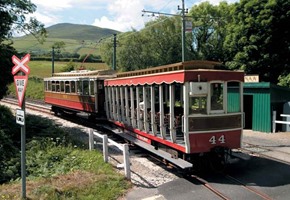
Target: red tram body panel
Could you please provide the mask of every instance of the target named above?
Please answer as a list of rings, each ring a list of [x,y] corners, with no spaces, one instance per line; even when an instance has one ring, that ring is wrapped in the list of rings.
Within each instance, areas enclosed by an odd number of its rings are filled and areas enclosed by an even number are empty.
[[[67,108],[75,110],[85,111],[86,112],[95,112],[95,97],[88,96],[84,96],[80,97],[80,95],[76,94],[65,94],[59,93],[45,92],[45,102],[49,104]]]

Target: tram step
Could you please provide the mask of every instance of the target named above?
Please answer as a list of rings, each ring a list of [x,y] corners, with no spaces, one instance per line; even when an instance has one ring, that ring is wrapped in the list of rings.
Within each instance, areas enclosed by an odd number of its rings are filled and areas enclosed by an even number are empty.
[[[193,167],[192,163],[191,163],[179,158],[178,159],[174,158],[173,159],[170,153],[169,155],[169,153],[159,149],[156,150],[153,146],[137,139],[123,132],[119,129],[113,129],[113,133],[114,132],[119,135],[130,141],[139,146],[161,157],[172,163],[177,166],[183,169],[193,168],[191,167]]]

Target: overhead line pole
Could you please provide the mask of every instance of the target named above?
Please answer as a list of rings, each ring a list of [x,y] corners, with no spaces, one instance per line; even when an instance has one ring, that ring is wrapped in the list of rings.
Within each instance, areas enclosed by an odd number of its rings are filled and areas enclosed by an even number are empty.
[[[114,38],[113,45],[113,65],[112,63],[113,67],[113,70],[116,70],[116,43],[117,45],[116,38],[116,34],[113,34]]]
[[[188,9],[185,9],[184,2],[184,0],[182,0],[182,8],[180,8],[180,6],[178,6],[178,10],[181,10],[182,24],[182,32],[181,30],[182,34],[182,61],[183,63],[186,59],[186,55],[185,42],[185,16],[186,18],[185,14],[188,13]],[[157,14],[169,15],[174,16],[181,16],[179,15],[171,14],[169,13],[155,12],[142,10],[143,13],[151,13],[152,15]]]
[[[184,52],[186,51],[185,48],[185,12],[186,12],[188,11],[185,11],[184,2],[184,0],[182,0],[182,8],[180,9],[179,5],[178,8],[178,10],[181,10],[182,23],[182,62],[186,61],[185,60],[186,53]]]

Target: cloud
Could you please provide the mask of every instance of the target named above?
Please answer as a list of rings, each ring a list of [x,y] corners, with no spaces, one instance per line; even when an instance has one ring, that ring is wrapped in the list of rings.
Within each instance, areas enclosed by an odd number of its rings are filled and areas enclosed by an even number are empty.
[[[144,24],[144,20],[143,20],[141,15],[141,11],[144,7],[140,0],[118,0],[116,1],[115,1],[106,8],[107,10],[107,16],[103,16],[100,18],[96,18],[93,24],[93,25],[104,28],[112,28],[116,30],[123,31],[127,31],[133,28],[140,29]]]
[[[132,0],[116,0],[113,1],[105,7],[107,14],[95,19],[92,25],[104,28],[109,28],[121,31],[128,31],[133,28],[139,30],[144,27],[145,22],[151,19],[142,17],[142,11],[143,9],[151,11],[162,12],[173,14],[178,13],[177,6],[181,6],[181,0],[180,2],[164,0]],[[214,5],[218,5],[222,0],[210,0],[208,1]],[[197,4],[209,0],[197,0],[196,3]],[[239,0],[227,0],[228,3],[236,2]],[[185,5],[188,6],[193,6],[191,5]]]
[[[142,17],[142,11],[143,9],[151,11],[162,12],[174,14],[178,12],[177,5],[181,5],[181,1],[157,0],[105,0],[59,0],[52,4],[52,0],[30,0],[37,6],[37,10],[33,15],[47,27],[57,23],[82,23],[89,24],[104,28],[108,28],[122,31],[129,31],[133,28],[139,30],[143,28],[146,22],[152,19],[151,17]],[[209,0],[209,2],[215,5],[223,0]],[[190,7],[194,4],[188,4],[193,1],[185,0],[186,6]],[[197,4],[206,1],[204,0],[194,0]],[[239,0],[227,0],[227,2],[236,2]]]
[[[142,10],[146,8],[152,9],[154,11],[160,11],[160,9],[165,8],[169,5],[168,1],[164,0],[158,0],[160,1],[152,0],[118,0],[114,1],[106,7],[107,13],[108,15],[100,17],[95,19],[92,25],[104,28],[109,28],[121,31],[127,31],[132,30],[132,28],[139,30],[144,27],[145,22],[149,20],[143,17],[142,16]]]
[[[73,4],[72,5],[73,0],[60,0],[56,3],[54,2],[53,4],[51,0],[32,0],[32,3],[36,4],[39,9],[49,10],[54,11],[58,11],[70,8],[72,8]]]

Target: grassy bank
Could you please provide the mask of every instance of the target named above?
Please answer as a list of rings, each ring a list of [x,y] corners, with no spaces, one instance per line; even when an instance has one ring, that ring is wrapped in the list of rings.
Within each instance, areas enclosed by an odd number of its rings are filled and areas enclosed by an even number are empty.
[[[130,183],[121,174],[117,173],[111,165],[103,162],[103,158],[101,153],[97,151],[89,151],[87,139],[81,141],[80,138],[84,138],[85,133],[76,128],[67,128],[59,127],[54,121],[38,116],[28,115],[26,118],[27,135],[26,154],[27,178],[27,195],[28,199],[36,200],[41,199],[49,199],[53,200],[62,199],[116,199],[124,194],[126,190],[130,187]],[[0,200],[20,199],[21,195],[20,166],[20,128],[13,126],[13,130],[5,125],[15,124],[15,118],[10,110],[6,107],[0,105],[0,112],[1,110],[0,121],[4,123],[0,125],[0,142],[3,146],[0,146],[0,182],[6,182],[0,186]],[[8,151],[8,146],[11,150]]]

